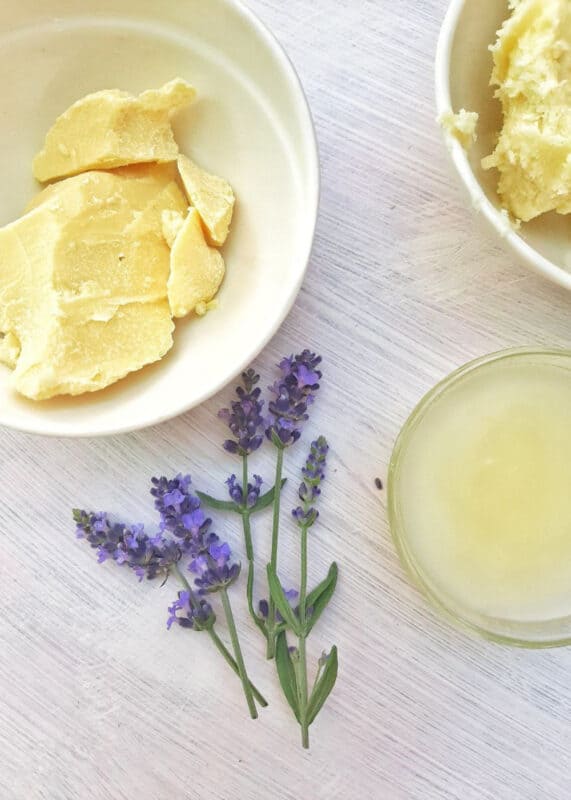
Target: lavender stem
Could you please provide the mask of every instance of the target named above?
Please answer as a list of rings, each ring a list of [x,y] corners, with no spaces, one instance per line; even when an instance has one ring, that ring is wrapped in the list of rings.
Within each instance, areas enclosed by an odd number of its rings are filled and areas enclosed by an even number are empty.
[[[251,684],[247,674],[233,614],[226,588],[222,588],[220,592],[230,634],[234,651],[235,658],[249,709],[251,718],[255,720],[258,716],[256,707],[252,693]]]
[[[284,449],[279,446],[277,453],[274,502],[273,517],[271,559],[270,563],[274,572],[277,573],[278,548],[280,514],[280,509],[282,478],[283,471]],[[276,635],[275,631],[276,623],[276,618],[275,605],[270,592],[269,595],[269,605],[267,629],[268,634],[267,657],[269,659],[273,658],[275,654],[275,641]]]
[[[242,677],[238,665],[212,626],[207,629],[210,637],[216,647],[230,667],[238,677]],[[173,564],[173,570],[179,580],[190,595],[191,602],[195,605],[196,601],[195,594],[188,581],[179,568],[178,564]],[[250,681],[250,687],[253,694],[262,707],[267,707],[268,702],[255,686]]]
[[[300,721],[302,732],[302,745],[305,749],[309,749],[309,728],[307,720],[308,691],[307,676],[306,634],[305,630],[307,615],[306,605],[307,589],[307,546],[308,528],[304,524],[301,529],[301,574],[299,604],[299,613],[301,633],[299,637],[299,642],[298,646],[300,657]]]

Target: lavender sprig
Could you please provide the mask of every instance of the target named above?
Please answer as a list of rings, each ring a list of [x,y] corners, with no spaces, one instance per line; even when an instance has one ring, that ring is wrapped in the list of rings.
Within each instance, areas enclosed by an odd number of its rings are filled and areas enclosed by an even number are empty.
[[[275,487],[281,485],[283,471],[284,451],[300,439],[302,427],[309,417],[308,409],[314,403],[322,373],[318,368],[322,360],[320,356],[306,349],[301,354],[283,359],[279,366],[282,375],[270,388],[273,398],[269,405],[269,417],[265,435],[277,448]],[[280,507],[280,492],[276,492],[274,499],[271,553],[270,564],[273,572],[277,572],[279,537]],[[267,658],[274,658],[278,622],[276,618],[275,602],[270,591],[268,620],[266,626],[267,648]]]
[[[253,475],[253,483],[249,483],[248,456],[262,445],[265,421],[262,415],[264,403],[261,399],[261,390],[257,386],[261,377],[251,369],[241,374],[242,384],[236,388],[237,399],[227,408],[221,410],[218,416],[226,421],[234,438],[225,440],[223,446],[226,451],[240,456],[242,460],[242,482],[233,474],[226,482],[231,502],[217,499],[205,493],[198,493],[201,500],[210,507],[241,514],[248,568],[247,579],[247,599],[250,616],[261,632],[266,635],[266,627],[255,612],[253,594],[254,586],[255,560],[251,526],[251,515],[273,504],[276,492],[280,492],[285,480],[261,496],[262,478],[257,475]]]
[[[241,679],[251,716],[257,717],[254,695],[263,706],[268,704],[249,680],[245,666],[227,591],[228,587],[238,578],[240,566],[232,563],[230,547],[210,530],[211,520],[204,515],[199,498],[192,493],[190,476],[178,475],[175,479],[153,478],[151,493],[160,516],[160,532],[151,538],[146,534],[142,525],[128,526],[122,523],[111,524],[106,514],[92,514],[75,509],[74,516],[78,538],[85,538],[98,553],[99,563],[110,560],[121,566],[125,565],[136,573],[140,579],[163,576],[166,581],[171,573],[176,574],[185,588],[169,608],[168,629],[174,624],[198,631],[207,631],[218,650]],[[235,655],[234,659],[214,630],[216,619],[212,606],[201,595],[219,592],[227,619]],[[192,588],[180,570],[179,564],[183,558],[192,558],[189,568],[195,575],[196,590]]]
[[[301,548],[301,576],[298,608],[294,611],[288,606],[288,599],[271,564],[268,567],[268,578],[272,597],[288,628],[298,636],[297,648],[288,647],[286,634],[283,630],[278,633],[276,647],[276,663],[283,691],[301,727],[303,747],[309,748],[309,727],[319,712],[333,688],[337,675],[337,648],[333,647],[330,653],[321,659],[311,694],[308,689],[306,639],[329,601],[335,589],[337,578],[337,565],[333,564],[326,579],[311,592],[307,593],[308,561],[308,532],[319,516],[314,504],[321,494],[321,484],[324,479],[328,447],[325,437],[320,437],[311,444],[310,453],[303,471],[303,479],[298,494],[302,504],[291,512],[300,530]]]

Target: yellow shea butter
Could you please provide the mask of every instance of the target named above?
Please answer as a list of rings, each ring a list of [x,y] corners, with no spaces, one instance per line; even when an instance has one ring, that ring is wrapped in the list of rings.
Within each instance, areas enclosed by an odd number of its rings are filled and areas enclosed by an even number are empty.
[[[194,311],[199,305],[202,310],[204,304],[212,300],[218,291],[225,274],[224,260],[218,250],[209,246],[205,239],[198,210],[191,208],[172,245],[171,256],[170,275],[167,286],[169,303],[174,317],[183,317]]]
[[[186,156],[182,155],[178,159],[178,166],[181,178],[190,203],[198,212],[205,228],[208,243],[214,246],[222,246],[227,239],[235,205],[235,196],[231,187],[225,179],[210,174],[201,169]]]
[[[463,148],[467,150],[477,139],[477,134],[476,130],[479,116],[476,112],[470,112],[462,109],[455,114],[450,111],[442,113],[438,120],[443,129],[460,142]]]
[[[1,363],[13,369],[15,366],[21,350],[20,343],[13,332],[11,332],[0,338],[0,363]]]
[[[42,151],[35,157],[33,165],[34,175],[41,183],[95,169],[106,169],[137,163],[176,161],[179,153],[170,122],[172,114],[190,104],[195,96],[195,90],[183,80],[175,79],[158,90],[147,91],[136,97],[128,93],[117,90],[105,90],[89,95],[78,101],[59,117],[47,135]]]
[[[91,172],[64,180],[41,193],[25,216],[0,230],[0,331],[19,342],[21,350],[15,364],[13,383],[16,390],[33,399],[44,399],[62,393],[74,394],[103,388],[132,371],[162,357],[172,344],[172,322],[167,300],[167,283],[170,271],[170,250],[162,234],[162,212],[186,213],[187,200],[162,166],[152,166],[138,169],[135,174]],[[114,336],[125,337],[124,341],[113,343]]]
[[[185,222],[185,216],[175,211],[165,210],[162,215],[162,230],[165,240],[171,249]]]
[[[491,84],[497,87],[495,96],[502,102],[503,124],[494,153],[483,160],[484,169],[496,168],[499,173],[498,192],[503,205],[517,219],[527,221],[552,210],[565,215],[571,211],[571,3],[567,0],[511,0],[512,13],[498,33],[497,43],[492,47],[494,63]]]
[[[174,328],[168,303],[164,300],[150,303],[130,303],[117,307],[109,319],[98,319],[97,311],[80,316],[74,313],[64,315],[48,327],[42,341],[37,343],[32,358],[21,358],[14,374],[14,385],[21,394],[33,399],[44,399],[63,394],[75,395],[98,390],[149,364],[159,360],[171,349],[173,342],[172,335]]]

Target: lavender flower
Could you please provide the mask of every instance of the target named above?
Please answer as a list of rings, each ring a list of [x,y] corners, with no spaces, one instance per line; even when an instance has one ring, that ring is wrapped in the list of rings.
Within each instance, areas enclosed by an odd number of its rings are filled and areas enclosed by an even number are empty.
[[[181,549],[175,541],[165,539],[161,533],[151,537],[145,533],[143,524],[129,527],[122,523],[110,523],[106,514],[89,514],[85,511],[74,510],[74,517],[77,526],[76,531],[77,537],[86,539],[92,547],[97,550],[99,564],[111,559],[120,566],[125,565],[134,571],[141,581],[144,577],[151,580],[159,576],[168,577],[170,570],[181,558]]]
[[[252,508],[258,501],[263,483],[263,479],[258,475],[253,476],[254,484],[248,483],[247,490],[247,507]],[[232,475],[226,482],[231,499],[240,507],[243,503],[243,490],[242,485],[238,482],[236,475]]]
[[[152,494],[161,519],[159,532],[152,538],[145,534],[143,525],[127,526],[121,523],[111,524],[106,514],[92,514],[78,510],[73,511],[78,537],[86,539],[97,551],[99,562],[110,560],[133,569],[142,581],[143,577],[151,579],[161,574],[167,578],[173,569],[187,590],[178,593],[178,597],[170,607],[167,625],[169,629],[176,623],[182,627],[206,631],[233,671],[240,677],[251,717],[257,718],[256,699],[264,707],[268,703],[248,678],[231,607],[226,588],[238,578],[240,565],[230,563],[231,552],[228,545],[220,542],[218,536],[210,530],[211,519],[207,519],[201,509],[200,499],[191,493],[191,477],[179,475],[171,481],[164,477],[152,479]],[[216,617],[210,604],[200,595],[221,590],[221,597],[234,651],[234,657],[214,630]],[[183,556],[193,558],[189,568],[197,575],[195,582],[199,589],[197,594],[182,575],[178,563]],[[252,487],[247,487],[248,494],[258,492],[261,480]],[[177,538],[166,538],[165,531],[169,532]]]
[[[263,439],[261,433],[264,423],[262,412],[264,403],[260,399],[261,391],[259,387],[254,388],[259,381],[261,377],[251,369],[241,374],[243,385],[236,388],[238,400],[231,403],[231,409],[222,409],[219,413],[219,417],[226,421],[235,439],[229,439],[224,442],[224,448],[229,452],[244,457],[257,450],[262,443]]]
[[[191,593],[187,591],[179,591],[178,598],[168,609],[169,615],[167,622],[167,627],[169,631],[173,624],[177,624],[183,627],[198,630],[204,630],[214,624],[216,619],[213,609],[208,602],[203,599],[196,599],[191,597]]]
[[[192,481],[189,475],[184,476],[180,474],[175,478],[170,480],[164,477],[152,478],[151,494],[155,499],[155,506],[161,517],[160,527],[161,531],[170,531],[176,538],[181,540],[180,547],[187,555],[196,556],[210,545],[218,540],[215,534],[208,533],[212,520],[206,517],[201,508],[201,500],[191,492]]]
[[[304,350],[301,354],[283,359],[279,365],[282,375],[269,389],[274,396],[269,405],[270,416],[266,430],[267,438],[275,442],[279,442],[281,447],[286,447],[295,443],[300,438],[302,425],[309,418],[308,409],[315,399],[315,395],[319,388],[319,384],[322,374],[317,368],[322,359],[308,350]]]
[[[267,620],[269,615],[269,604],[267,600],[263,599],[259,603],[258,607],[259,615],[262,619]],[[297,590],[293,589],[286,590],[283,586],[284,594],[290,605],[293,605],[292,601],[294,601],[298,598],[299,594]],[[276,611],[276,620],[281,623],[283,619],[279,611]]]
[[[228,543],[221,543],[217,542],[209,545],[207,550],[196,557],[189,565],[189,570],[196,575],[195,582],[201,595],[216,592],[229,586],[238,578],[240,571],[240,565],[236,563],[231,564],[231,551]]]
[[[309,457],[302,471],[304,479],[299,488],[298,495],[303,505],[296,508],[291,512],[300,527],[312,527],[320,513],[311,505],[319,496],[321,492],[320,486],[325,477],[326,460],[329,448],[326,440],[322,435],[311,444]]]

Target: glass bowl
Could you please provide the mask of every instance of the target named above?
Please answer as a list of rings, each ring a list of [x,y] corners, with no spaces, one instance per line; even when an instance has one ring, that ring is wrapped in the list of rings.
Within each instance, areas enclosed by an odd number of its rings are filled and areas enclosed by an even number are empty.
[[[440,568],[432,569],[427,563],[439,564],[440,554],[426,558],[426,546],[415,544],[410,521],[411,515],[430,526],[434,518],[429,510],[425,518],[423,510],[408,513],[402,496],[406,487],[416,486],[414,479],[406,485],[402,476],[415,467],[407,467],[407,455],[415,441],[422,443],[431,419],[448,419],[444,403],[459,401],[462,415],[466,419],[479,412],[480,406],[469,403],[471,388],[480,386],[485,378],[511,370],[510,379],[523,367],[530,368],[537,378],[533,387],[540,386],[541,376],[551,375],[559,382],[562,369],[571,383],[571,351],[556,350],[511,349],[485,356],[469,363],[454,372],[441,382],[422,399],[409,417],[396,441],[389,468],[388,485],[388,509],[391,533],[403,564],[413,580],[430,602],[456,624],[497,642],[516,646],[535,648],[571,645],[571,580],[569,584],[568,605],[569,612],[563,615],[550,613],[543,617],[542,612],[504,615],[490,612],[482,606],[488,605],[492,608],[495,601],[479,603],[478,598],[466,600],[472,584],[462,582],[464,589],[458,593],[445,586],[441,576],[435,574]],[[459,572],[455,579],[458,587],[461,578]],[[571,537],[571,517],[569,523],[569,537]],[[565,601],[567,605],[566,587],[564,583]],[[409,463],[419,464],[417,458]],[[545,580],[545,585],[551,587],[551,583]],[[437,479],[432,474],[428,480]],[[569,415],[571,427],[571,409]]]

